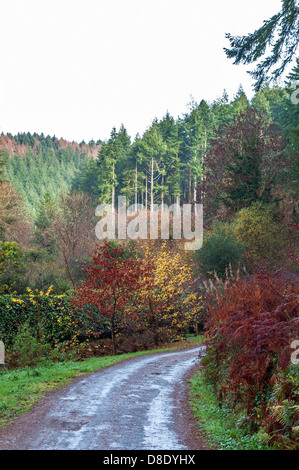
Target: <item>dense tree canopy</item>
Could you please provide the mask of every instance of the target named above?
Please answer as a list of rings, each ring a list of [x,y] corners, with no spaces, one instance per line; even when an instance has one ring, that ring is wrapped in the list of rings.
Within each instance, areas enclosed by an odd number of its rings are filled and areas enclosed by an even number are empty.
[[[289,228],[297,225],[298,169],[299,143],[298,139],[299,107],[294,104],[294,81],[299,73],[297,64],[283,87],[265,85],[250,101],[241,85],[231,100],[226,91],[213,101],[191,99],[184,114],[176,119],[168,111],[161,119],[155,118],[143,134],[131,138],[124,125],[112,129],[109,138],[103,141],[76,144],[37,134],[2,135],[2,179],[8,180],[0,183],[0,233],[2,240],[14,241],[27,250],[28,275],[39,288],[44,289],[51,283],[61,292],[83,280],[78,270],[91,255],[95,240],[95,207],[106,202],[117,212],[118,196],[126,196],[127,204],[137,209],[139,203],[150,210],[155,204],[161,207],[203,202],[205,230],[211,230],[216,221],[228,222],[242,210],[256,203],[268,204],[282,209],[279,217]],[[291,241],[290,256],[295,257],[295,241]]]

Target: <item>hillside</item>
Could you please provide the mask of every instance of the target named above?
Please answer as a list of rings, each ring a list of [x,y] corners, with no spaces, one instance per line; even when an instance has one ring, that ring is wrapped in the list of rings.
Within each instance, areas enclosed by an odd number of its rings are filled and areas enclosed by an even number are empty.
[[[6,178],[13,183],[14,186],[24,198],[29,212],[34,217],[40,201],[46,191],[56,195],[59,191],[70,189],[74,178],[83,170],[90,159],[95,159],[101,146],[101,141],[96,142],[92,141],[88,143],[69,142],[63,139],[59,139],[41,134],[20,133],[15,136],[8,134],[2,134],[0,141],[0,148],[4,153],[7,159],[6,172]]]

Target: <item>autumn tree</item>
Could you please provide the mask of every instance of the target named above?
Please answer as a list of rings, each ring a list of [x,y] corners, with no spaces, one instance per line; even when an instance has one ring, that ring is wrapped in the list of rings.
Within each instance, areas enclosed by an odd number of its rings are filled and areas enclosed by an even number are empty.
[[[164,242],[160,248],[152,246],[151,243],[144,248],[143,259],[147,262],[150,258],[152,265],[152,270],[147,274],[149,278],[146,284],[146,289],[141,289],[141,295],[145,302],[146,310],[146,316],[149,329],[153,332],[155,345],[168,339],[181,339],[185,334],[188,327],[193,327],[198,333],[198,325],[200,321],[201,308],[200,297],[195,287],[196,281],[194,277],[191,261],[183,250],[174,247]]]
[[[59,255],[68,277],[74,287],[77,281],[77,265],[78,261],[86,260],[91,257],[96,243],[95,228],[96,223],[93,202],[85,193],[73,192],[71,193],[61,193],[58,202],[59,209],[56,214],[53,224],[51,233],[55,235],[55,243],[57,247]]]
[[[277,214],[269,204],[264,204],[257,202],[248,207],[245,207],[238,212],[232,221],[232,231],[239,243],[243,245],[245,250],[246,263],[252,270],[253,266],[260,267],[263,261],[266,260],[272,265],[279,266],[287,250],[288,237],[287,234],[287,227],[277,220]]]
[[[220,405],[224,403],[245,414],[243,423],[249,425],[251,432],[275,423],[272,436],[273,442],[281,440],[286,444],[292,444],[298,447],[298,434],[295,427],[298,420],[298,406],[296,406],[298,384],[295,365],[291,363],[291,345],[293,340],[298,335],[298,285],[282,273],[276,273],[273,277],[264,271],[251,276],[238,276],[220,283],[207,286],[205,294],[205,306],[207,310],[207,321],[205,325],[205,334],[208,341],[203,369],[204,377],[213,387]],[[295,405],[293,409],[287,410],[285,425],[282,420],[276,423],[275,409],[284,404]]]
[[[2,285],[3,276],[10,270],[13,270],[19,268],[21,264],[23,255],[19,246],[17,242],[7,242],[9,241],[4,242],[0,241],[0,284],[1,282],[0,288],[0,292],[4,292],[9,291],[9,286],[5,285]]]
[[[277,125],[269,123],[263,116],[258,114],[254,109],[248,108],[245,112],[235,116],[232,124],[221,129],[211,144],[211,149],[207,157],[206,166],[206,192],[208,193],[207,202],[211,206],[213,202],[217,204],[222,203],[234,213],[242,208],[247,207],[256,201],[267,202],[274,201],[276,196],[273,192],[274,187],[286,171],[288,164],[284,154],[286,144],[283,136]]]
[[[4,181],[5,179],[5,166],[7,161],[4,150],[2,149],[0,149],[0,183]],[[0,145],[1,143],[1,137],[0,139]]]
[[[11,183],[7,181],[3,181],[0,185],[0,239],[19,243],[22,248],[27,248],[30,242],[32,235],[32,223],[26,210],[24,200],[20,194]]]
[[[141,288],[146,291],[147,282],[150,277],[150,263],[145,264],[142,260],[128,254],[124,247],[112,245],[111,242],[105,241],[103,245],[98,247],[94,253],[92,263],[86,269],[87,277],[81,286],[77,287],[75,291],[75,296],[71,304],[76,308],[84,308],[94,325],[94,333],[97,333],[104,324],[108,324],[111,332],[111,336],[113,347],[113,353],[116,354],[116,334],[119,326],[125,322],[126,316],[138,319],[138,313],[142,304],[142,299],[139,295]],[[131,308],[128,309],[129,304]]]

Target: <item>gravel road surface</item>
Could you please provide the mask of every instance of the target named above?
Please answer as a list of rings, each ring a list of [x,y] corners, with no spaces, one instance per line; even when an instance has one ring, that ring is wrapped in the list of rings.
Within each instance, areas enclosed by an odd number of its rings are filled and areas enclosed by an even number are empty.
[[[205,449],[204,441],[197,435],[187,403],[186,396],[187,379],[199,362],[198,354],[202,347],[191,349],[143,356],[128,360],[100,371],[77,379],[68,386],[50,393],[29,413],[21,416],[10,426],[0,432],[0,449],[5,450],[174,450]]]

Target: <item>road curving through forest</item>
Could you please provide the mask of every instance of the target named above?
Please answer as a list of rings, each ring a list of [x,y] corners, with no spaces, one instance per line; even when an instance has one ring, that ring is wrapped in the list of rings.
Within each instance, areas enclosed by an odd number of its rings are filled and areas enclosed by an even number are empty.
[[[187,403],[187,378],[198,365],[200,352],[203,346],[191,349],[146,355],[127,360],[97,372],[76,379],[68,386],[50,393],[29,413],[18,418],[12,425],[0,432],[0,449],[5,450],[193,450],[206,448],[203,440],[199,437]]]

